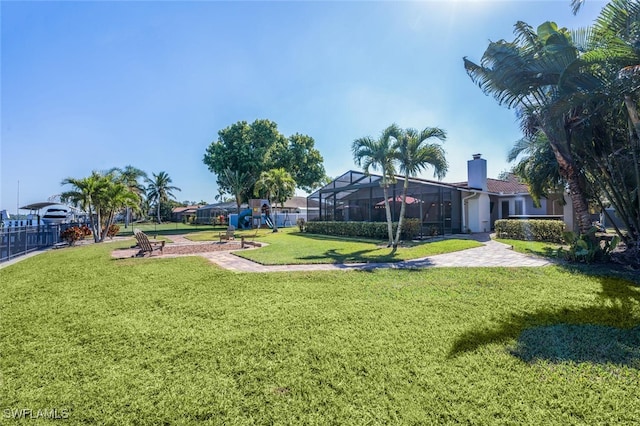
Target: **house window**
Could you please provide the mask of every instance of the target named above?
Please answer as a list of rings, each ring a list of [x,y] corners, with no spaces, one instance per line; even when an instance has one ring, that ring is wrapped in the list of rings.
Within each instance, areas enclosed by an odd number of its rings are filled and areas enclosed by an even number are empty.
[[[504,219],[507,219],[509,216],[509,201],[502,201],[502,216],[500,216]]]
[[[522,200],[515,200],[515,215],[524,215],[524,201]]]

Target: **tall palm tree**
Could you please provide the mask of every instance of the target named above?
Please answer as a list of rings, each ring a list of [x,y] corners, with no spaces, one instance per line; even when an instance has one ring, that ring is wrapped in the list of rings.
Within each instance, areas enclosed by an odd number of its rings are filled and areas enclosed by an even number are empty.
[[[400,134],[395,144],[395,157],[398,161],[400,172],[404,174],[404,182],[403,186],[401,208],[395,240],[393,242],[394,249],[399,244],[406,207],[406,198],[409,184],[409,178],[417,176],[417,174],[428,167],[432,167],[434,171],[434,176],[440,180],[444,177],[448,169],[448,164],[445,156],[445,152],[440,144],[428,142],[434,138],[442,141],[446,141],[446,132],[440,128],[434,127],[428,127],[421,131],[411,128],[407,129]]]
[[[388,231],[388,247],[393,245],[393,227],[388,193],[388,189],[391,183],[395,183],[395,148],[394,144],[400,136],[402,132],[400,128],[394,123],[382,131],[378,139],[375,140],[370,137],[359,138],[353,141],[352,146],[352,152],[354,160],[357,166],[362,168],[366,175],[369,175],[371,169],[381,171],[382,177],[380,183],[383,191]]]
[[[157,219],[158,223],[161,223],[160,208],[161,203],[165,203],[172,199],[176,199],[172,191],[181,191],[181,189],[175,186],[171,186],[172,180],[165,171],[162,171],[157,174],[152,173],[152,179],[147,179],[147,197],[152,201],[156,203],[157,215]]]
[[[123,168],[113,168],[109,170],[109,173],[115,173],[120,180],[129,188],[129,190],[138,196],[141,202],[134,208],[141,210],[141,204],[145,189],[144,185],[140,183],[140,180],[148,177],[146,172],[131,165],[128,165]],[[125,228],[127,227],[132,215],[132,207],[127,207],[125,215]]]
[[[281,206],[284,207],[284,202],[295,194],[296,182],[288,172],[283,168],[276,169],[272,169],[261,173],[259,180],[256,182],[255,187],[256,194],[265,193],[271,204],[275,200],[276,208],[273,223],[274,225],[273,232],[278,232],[277,223],[277,203],[281,203]]]
[[[591,229],[591,220],[587,201],[584,177],[578,163],[574,157],[574,145],[583,142],[576,139],[572,129],[581,122],[580,117],[584,107],[579,104],[580,96],[576,96],[592,88],[600,86],[601,82],[596,75],[585,73],[578,49],[572,41],[571,35],[565,29],[559,29],[555,23],[547,22],[538,27],[537,32],[524,22],[518,22],[515,29],[516,37],[514,42],[499,41],[490,43],[479,65],[465,58],[464,65],[470,77],[486,93],[494,96],[499,103],[518,109],[525,136],[532,137],[539,132],[544,133],[554,154],[563,178],[567,183],[580,232],[586,234]]]

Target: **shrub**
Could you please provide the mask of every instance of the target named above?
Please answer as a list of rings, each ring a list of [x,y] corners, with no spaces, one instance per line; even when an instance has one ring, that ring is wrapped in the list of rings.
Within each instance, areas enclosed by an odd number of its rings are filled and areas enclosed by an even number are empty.
[[[339,236],[356,237],[363,237],[377,239],[388,239],[387,222],[360,222],[310,221],[306,223],[306,232],[318,234]],[[420,223],[419,219],[406,219],[403,223],[403,229],[402,236],[406,239],[412,239],[420,232]],[[397,223],[393,223],[393,227],[394,235],[397,229]]]
[[[501,219],[495,222],[496,237],[500,238],[530,241],[535,241],[559,243],[563,243],[563,234],[565,231],[565,226],[564,222],[556,220],[534,220]]]
[[[119,225],[113,224],[109,227],[107,234],[107,237],[112,238],[116,235],[117,235],[120,229]],[[104,228],[103,227],[102,232],[104,232]]]
[[[82,232],[84,237],[91,236],[92,234],[92,232],[90,228],[86,225],[82,225],[80,228],[80,229]]]
[[[404,239],[410,240],[416,237],[420,232],[421,227],[421,223],[419,219],[410,218],[403,221],[402,231],[401,235],[402,235]]]
[[[83,239],[85,235],[83,230],[76,226],[65,229],[65,230],[60,233],[60,238],[70,244],[68,245],[74,245],[77,240]]]
[[[578,262],[591,263],[595,261],[605,261],[610,259],[612,253],[620,242],[619,236],[615,236],[609,241],[602,241],[595,236],[597,228],[593,227],[587,234],[583,235],[577,234],[573,232],[565,232],[564,237],[565,241],[570,247],[566,250],[560,249],[557,255],[571,262]]]

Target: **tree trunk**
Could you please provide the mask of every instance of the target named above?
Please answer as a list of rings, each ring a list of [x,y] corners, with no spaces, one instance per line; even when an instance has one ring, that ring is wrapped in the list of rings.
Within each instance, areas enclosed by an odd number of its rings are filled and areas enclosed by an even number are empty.
[[[392,220],[389,201],[388,192],[388,185],[383,184],[383,193],[385,204],[385,208],[387,221],[388,231],[388,236],[389,238],[388,247],[393,245],[393,233]]]
[[[271,231],[275,233],[278,232],[277,223],[277,202],[276,202],[273,216],[272,221],[273,219],[273,231]],[[271,204],[271,199],[270,202]]]
[[[101,225],[102,223],[101,208],[96,208],[96,213],[97,217],[95,225],[95,237],[94,239],[96,243],[102,242],[102,234]]]
[[[161,222],[160,211],[160,202],[158,199],[157,208],[157,216],[158,224],[162,223]]]
[[[551,133],[546,133],[559,166],[561,174],[567,182],[569,188],[574,214],[577,220],[580,234],[587,234],[591,228],[591,218],[585,195],[580,184],[579,175],[575,167],[575,163],[571,157],[562,153],[559,149],[557,143],[552,140]]]
[[[96,211],[96,216],[94,217],[93,211],[90,206],[89,208],[89,218],[95,244],[99,242],[100,235],[99,230],[99,226],[96,226],[96,220],[100,220],[98,216]]]
[[[406,198],[408,190],[408,175],[405,175],[405,178],[403,186],[402,198],[400,214],[398,223],[398,227],[396,233],[396,237],[394,241],[393,246],[395,248],[398,246],[400,239],[406,208]]]

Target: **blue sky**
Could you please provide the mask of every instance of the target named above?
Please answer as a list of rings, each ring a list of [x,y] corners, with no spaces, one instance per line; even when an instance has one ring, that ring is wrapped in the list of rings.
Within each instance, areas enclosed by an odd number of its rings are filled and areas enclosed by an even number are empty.
[[[216,192],[215,177],[202,162],[206,147],[217,138],[218,131],[240,120],[271,119],[285,136],[298,132],[312,136],[325,161],[326,172],[333,177],[355,167],[350,150],[352,140],[364,136],[378,136],[382,129],[394,122],[403,127],[439,126],[449,133],[445,146],[450,166],[445,182],[466,181],[466,161],[477,151],[487,159],[489,178],[509,168],[505,154],[520,135],[514,114],[482,93],[464,72],[462,57],[478,61],[490,41],[513,40],[513,26],[519,19],[535,26],[549,19],[571,29],[591,24],[605,2],[588,1],[576,17],[571,13],[569,0],[525,1],[448,1],[410,2],[146,2],[1,2],[1,207],[15,213],[16,206],[44,200],[66,189],[59,184],[66,177],[84,177],[95,171],[131,164],[151,174],[166,171],[181,190],[176,199],[213,202]],[[431,170],[422,177],[432,178]]]

